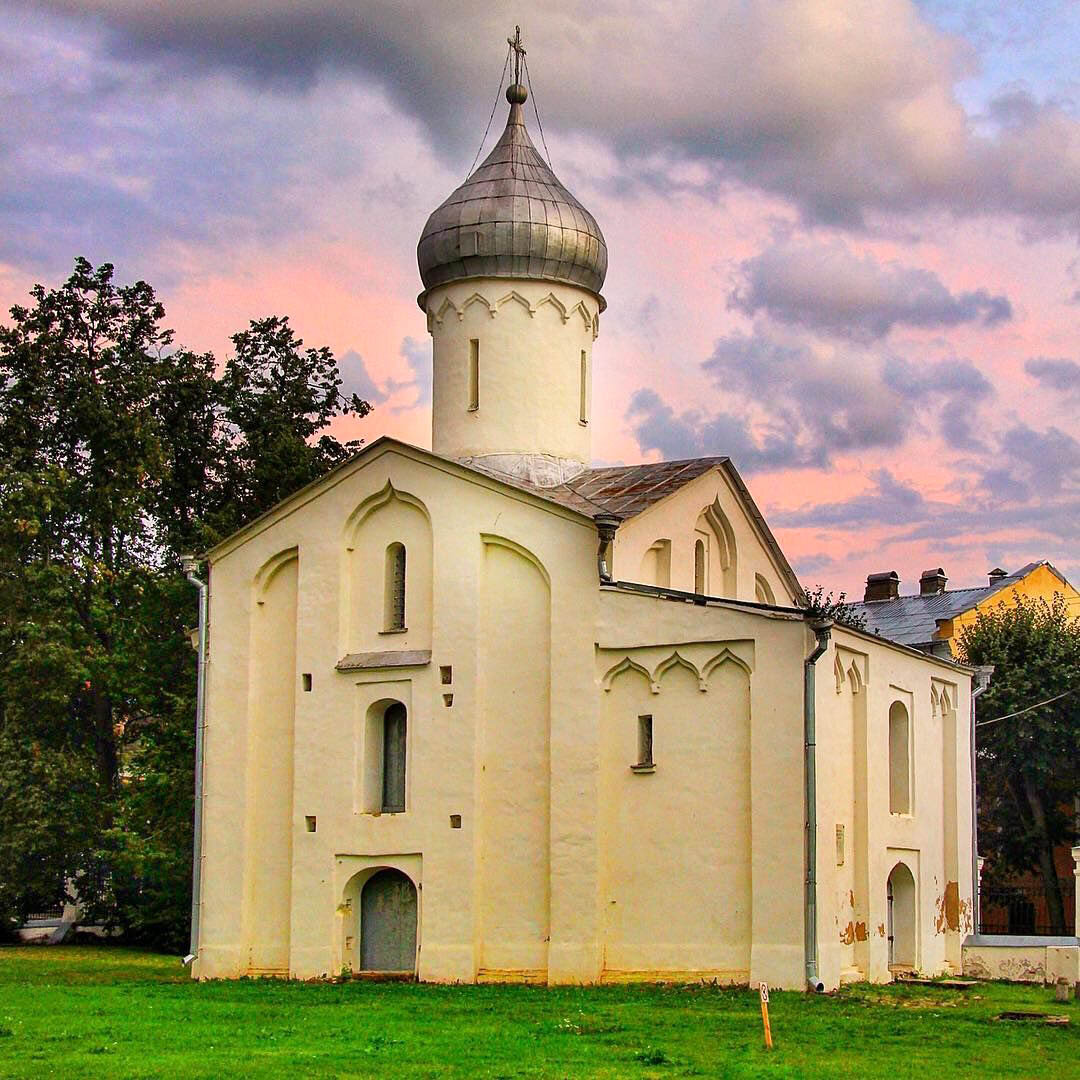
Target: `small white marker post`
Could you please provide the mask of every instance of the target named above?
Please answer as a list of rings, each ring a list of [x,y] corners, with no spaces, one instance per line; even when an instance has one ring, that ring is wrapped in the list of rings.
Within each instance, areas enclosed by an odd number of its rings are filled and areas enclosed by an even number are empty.
[[[763,981],[760,985],[760,996],[762,1020],[763,1024],[765,1045],[769,1050],[773,1049],[773,1043],[770,1024],[768,1008],[769,1000],[769,993],[767,984]]]

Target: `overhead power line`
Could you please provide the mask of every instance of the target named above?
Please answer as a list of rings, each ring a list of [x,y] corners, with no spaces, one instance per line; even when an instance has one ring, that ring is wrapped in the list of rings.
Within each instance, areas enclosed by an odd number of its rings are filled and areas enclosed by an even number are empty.
[[[1053,697],[1011,713],[987,720],[977,722],[976,726],[979,727],[996,723],[1000,721],[1014,718],[1023,715],[1041,707],[1052,703],[1078,691],[1080,687],[1073,687]]]

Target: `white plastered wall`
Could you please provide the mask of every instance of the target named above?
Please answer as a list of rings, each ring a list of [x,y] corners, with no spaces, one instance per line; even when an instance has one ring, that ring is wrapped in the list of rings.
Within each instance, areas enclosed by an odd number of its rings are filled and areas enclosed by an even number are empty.
[[[454,458],[520,454],[543,455],[587,465],[590,461],[591,375],[592,344],[598,329],[598,299],[586,290],[559,283],[479,277],[434,288],[424,299],[433,343],[433,451]],[[477,407],[471,409],[470,370],[470,342],[476,340],[479,349]],[[586,354],[586,397],[583,423],[581,403],[581,352]]]
[[[267,664],[254,661],[251,634],[253,583],[262,568],[289,551],[298,551],[296,658],[291,679],[295,737],[274,748],[276,771],[293,770],[291,835],[277,839],[292,846],[291,928],[274,928],[290,944],[285,974],[311,976],[339,971],[343,958],[338,860],[399,860],[423,856],[420,975],[429,979],[472,980],[480,967],[478,857],[494,865],[499,857],[476,827],[486,810],[499,815],[498,795],[485,808],[477,775],[485,770],[484,749],[478,742],[480,643],[508,634],[505,612],[514,610],[513,594],[485,613],[481,606],[485,560],[492,545],[527,553],[550,577],[550,699],[537,721],[550,727],[549,894],[551,929],[546,962],[551,977],[579,978],[597,973],[595,916],[596,870],[590,842],[596,807],[594,763],[579,748],[596,742],[592,635],[596,590],[595,531],[587,521],[470,473],[389,444],[320,484],[317,495],[288,502],[249,532],[213,554],[211,569],[211,645],[207,725],[204,917],[198,976],[238,976],[250,970],[251,929],[238,901],[251,890],[252,837],[272,827],[254,799],[263,769],[248,750],[250,734],[261,722],[248,688]],[[372,702],[401,700],[408,709],[407,811],[402,814],[367,814],[357,792],[364,754],[364,719]],[[387,539],[399,527],[408,546],[407,635],[382,635],[381,565]],[[334,666],[347,652],[432,649],[431,661],[410,667],[340,672]],[[530,675],[541,660],[523,646],[513,659]],[[378,573],[365,576],[356,558],[367,550],[378,563]],[[504,721],[513,716],[512,698],[491,709]],[[461,814],[462,828],[451,829],[450,815]],[[312,675],[311,692],[303,690],[302,675]],[[431,536],[430,559],[425,559],[427,527]],[[442,667],[450,668],[450,683],[441,682]]]
[[[769,585],[776,603],[783,605],[794,603],[795,598],[723,469],[718,465],[620,526],[614,542],[613,575],[616,579],[647,584],[663,584],[677,590],[694,591],[694,547],[702,514],[714,520],[721,518],[729,526],[736,567],[735,590],[726,589],[724,570],[719,561],[720,539],[709,537],[709,564],[705,592],[753,602],[758,599],[756,578],[759,574]],[[646,580],[661,561],[649,551],[661,540],[670,541],[670,560],[664,559],[667,581]]]
[[[699,606],[598,586],[592,523],[454,465],[387,440],[212,553],[203,932],[195,973],[204,978],[270,970],[305,977],[334,973],[353,961],[345,945],[356,916],[343,914],[346,883],[381,865],[401,868],[419,889],[419,977],[432,980],[529,979],[566,982],[701,975],[796,988],[804,985],[802,675],[812,637],[799,617],[719,605]],[[831,986],[860,961],[840,937],[852,914],[841,899],[856,887],[828,866],[838,820],[856,830],[858,792],[865,789],[866,960],[870,978],[888,979],[882,924],[885,881],[899,850],[917,853],[920,967],[940,971],[948,958],[941,920],[946,890],[942,803],[943,733],[931,705],[931,682],[956,684],[956,834],[970,836],[966,763],[967,680],[946,665],[837,629],[832,650],[818,662],[821,977]],[[377,815],[363,792],[370,708],[393,699],[408,709],[406,813]],[[895,820],[884,803],[888,706],[898,692],[910,701],[915,743],[914,813]],[[258,932],[287,948],[287,960],[254,958],[253,869],[265,844],[291,853],[291,881],[277,880],[291,915]],[[407,634],[382,634],[381,570],[387,544],[397,537],[408,547]],[[259,583],[287,581],[295,579],[295,616],[285,606],[273,648],[258,644]],[[837,650],[859,670],[866,708],[866,762],[853,751],[853,707],[832,678]],[[726,480],[717,476],[663,510],[670,533],[689,538],[702,508],[723,495]],[[726,503],[752,596],[754,573],[771,571],[737,505]],[[432,650],[404,667],[336,671],[345,653]],[[657,769],[646,776],[630,773],[638,715],[654,714]],[[293,736],[252,751],[269,702],[293,724]],[[970,875],[960,840],[957,897],[962,917],[970,898]],[[632,521],[619,530],[643,553],[655,530]],[[265,782],[292,774],[291,795]],[[536,873],[514,871],[523,850]],[[289,659],[288,625],[295,625],[295,660]]]
[[[604,703],[599,845],[602,865],[600,903],[606,979],[709,976],[732,982],[761,981],[784,988],[803,986],[803,861],[802,670],[806,633],[801,619],[721,606],[704,607],[606,589],[601,597],[596,673]],[[656,772],[630,776],[629,759],[639,710],[653,703]],[[640,829],[654,841],[631,851],[627,827],[638,807]],[[655,850],[665,839],[685,859],[682,867]],[[653,942],[641,939],[640,929],[664,927]],[[707,775],[694,775],[691,761],[695,756]]]
[[[816,687],[818,804],[818,923],[821,977],[828,987],[853,978],[888,980],[887,879],[894,866],[902,861],[914,876],[916,898],[915,967],[929,974],[959,971],[961,941],[972,929],[971,832],[971,788],[969,742],[970,675],[964,670],[837,626],[828,652],[819,661]],[[889,812],[889,709],[898,700],[909,710],[911,813]],[[845,865],[836,865],[836,825],[845,826]]]

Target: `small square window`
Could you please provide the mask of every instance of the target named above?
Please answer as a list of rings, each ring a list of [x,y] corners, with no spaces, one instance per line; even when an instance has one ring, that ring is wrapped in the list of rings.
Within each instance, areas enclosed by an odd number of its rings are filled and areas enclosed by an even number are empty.
[[[440,680],[443,685],[451,685],[453,677],[452,672],[452,666],[446,665],[448,666],[440,666]]]
[[[453,693],[446,693],[442,695],[443,701],[445,707],[452,707],[454,697]]]
[[[462,816],[459,814],[450,814],[450,827],[453,829],[460,829],[462,826]]]
[[[317,830],[317,820],[315,815],[307,815],[305,818],[306,831],[310,833],[315,833]]]
[[[309,693],[312,689],[312,674],[308,673],[304,673],[302,676],[302,686],[304,691]]]

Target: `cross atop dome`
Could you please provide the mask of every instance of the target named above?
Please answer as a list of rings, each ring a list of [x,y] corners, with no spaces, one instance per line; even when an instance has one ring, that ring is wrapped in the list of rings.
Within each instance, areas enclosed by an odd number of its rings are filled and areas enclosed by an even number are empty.
[[[433,287],[472,278],[491,277],[549,281],[577,285],[596,295],[602,311],[605,305],[600,293],[607,271],[607,247],[594,216],[563,186],[534,145],[527,131],[523,106],[529,93],[521,82],[526,52],[518,26],[514,35],[506,40],[514,57],[514,81],[505,92],[510,108],[503,134],[482,164],[430,215],[418,243],[418,265],[425,290],[419,298],[421,308]]]
[[[514,71],[514,81],[516,85],[521,83],[520,73],[521,63],[526,53],[522,43],[520,26],[515,26],[515,34],[513,38],[507,38],[507,42],[511,49],[515,53],[514,62],[515,66]]]

